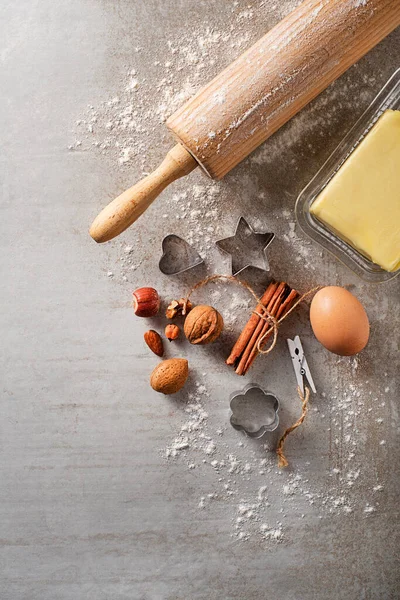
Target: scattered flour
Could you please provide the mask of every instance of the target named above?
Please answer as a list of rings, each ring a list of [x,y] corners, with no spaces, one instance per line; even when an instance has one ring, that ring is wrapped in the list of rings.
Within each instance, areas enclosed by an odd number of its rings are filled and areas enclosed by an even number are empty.
[[[311,476],[315,466],[311,460],[303,465],[301,472],[279,471],[276,466],[276,457],[265,443],[254,451],[233,432],[227,436],[220,422],[213,426],[213,403],[205,385],[198,383],[183,409],[184,418],[172,440],[162,452],[167,461],[177,461],[186,465],[189,472],[206,473],[215,487],[195,500],[200,511],[212,510],[215,499],[223,502],[232,514],[232,537],[241,542],[255,539],[270,545],[290,539],[290,528],[285,529],[286,511],[304,519],[305,513],[321,519],[327,514],[347,515],[355,513],[372,518],[379,507],[379,496],[384,490],[383,484],[375,481],[369,486],[370,472],[364,465],[365,435],[366,426],[363,417],[373,412],[367,401],[371,401],[366,381],[364,388],[350,384],[346,394],[322,394],[321,400],[310,412],[307,427],[310,438],[322,423],[324,439],[330,446],[331,463],[326,473],[325,484],[318,490]],[[117,90],[97,106],[91,105],[75,125],[75,136],[67,148],[72,152],[92,151],[103,155],[123,173],[134,165],[144,173],[155,164],[148,141],[152,134],[158,140],[167,118],[217,72],[226,57],[226,48],[230,47],[234,55],[240,54],[251,42],[247,29],[250,22],[258,18],[259,11],[272,10],[277,20],[284,16],[282,3],[263,0],[239,12],[234,1],[232,23],[219,31],[209,27],[198,27],[166,43],[163,59],[150,60],[159,74],[156,83],[149,82],[143,72],[133,65],[126,69]],[[331,87],[329,92],[317,99],[310,110],[303,112],[279,134],[249,157],[249,163],[263,169],[273,155],[277,161],[284,154],[292,170],[297,171],[297,147],[307,134],[320,130],[322,140],[332,124],[340,123],[343,108],[352,106],[355,92],[361,100],[365,92],[355,83],[345,83],[341,82]],[[212,247],[216,239],[226,236],[219,200],[221,184],[205,180],[201,183],[165,198],[163,218],[174,215],[188,241],[202,254]],[[119,253],[117,269],[105,271],[111,280],[118,276],[128,282],[130,274],[140,268],[143,260],[142,244],[139,239],[138,245],[114,242]],[[291,211],[279,209],[279,218],[289,222],[282,240],[291,248],[296,247],[296,261],[311,270],[315,269],[311,244],[298,236]],[[228,316],[249,308],[250,300],[238,293],[232,292],[229,314],[224,316],[228,329],[235,324]],[[215,93],[215,103],[223,105],[227,98],[223,89]],[[210,292],[214,304],[223,299],[219,288]],[[284,5],[285,14],[297,5],[298,0]],[[370,89],[374,79],[370,77],[365,80],[366,91]],[[368,0],[354,0],[356,6],[365,6]],[[359,365],[355,360],[351,366],[353,376]],[[385,440],[380,441],[382,455],[386,453]],[[368,502],[368,489],[375,502]],[[378,425],[385,421],[380,416]]]
[[[119,167],[124,168],[135,162],[144,170],[147,162],[148,138],[153,132],[158,131],[172,113],[196,93],[198,89],[218,72],[217,58],[224,60],[226,49],[229,45],[237,56],[250,44],[250,37],[246,30],[248,21],[253,18],[254,10],[238,11],[235,1],[232,7],[232,22],[221,31],[199,23],[190,30],[180,31],[176,39],[167,40],[165,49],[160,48],[160,54],[164,59],[153,60],[153,66],[158,70],[158,78],[152,78],[150,83],[147,78],[136,66],[131,66],[126,72],[120,84],[120,88],[108,99],[97,106],[89,105],[86,114],[76,121],[76,138],[67,148],[72,151],[92,149],[110,157]],[[224,90],[215,93],[215,102],[222,105],[225,101]],[[144,53],[144,49],[136,47],[136,52]],[[260,9],[265,8],[265,2],[260,1]],[[214,137],[216,132],[210,132],[210,138]],[[151,60],[149,48],[149,64]]]
[[[213,428],[213,398],[203,383],[197,383],[195,391],[188,393],[188,402],[183,410],[188,416],[170,445],[162,452],[168,461],[175,460],[186,463],[188,470],[196,469],[208,477],[209,493],[204,492],[197,501],[199,510],[213,510],[213,501],[224,502],[232,514],[232,537],[239,542],[257,540],[268,545],[289,541],[294,518],[304,519],[306,513],[309,518],[322,519],[328,515],[340,515],[344,518],[353,513],[371,518],[379,509],[378,495],[384,491],[383,483],[369,483],[370,469],[364,461],[364,449],[360,441],[365,424],[364,417],[370,414],[366,406],[372,400],[367,381],[364,386],[349,384],[347,392],[340,395],[322,393],[319,404],[325,408],[326,414],[314,405],[307,419],[307,435],[312,436],[323,429],[322,442],[328,444],[332,438],[332,465],[317,485],[313,476],[319,456],[304,463],[301,469],[297,468],[291,471],[277,469],[276,456],[266,443],[262,443],[255,449],[247,443],[247,438],[240,437],[231,429],[224,431],[221,427]],[[329,427],[323,425],[329,413]],[[218,290],[214,290],[214,296],[218,296]]]
[[[85,113],[76,120],[74,138],[67,148],[72,152],[95,152],[102,155],[124,174],[136,169],[131,177],[138,179],[156,166],[160,156],[149,140],[162,140],[165,135],[165,121],[171,114],[217,73],[227,61],[226,49],[231,48],[231,60],[257,39],[259,34],[254,29],[253,38],[249,34],[249,24],[267,17],[270,26],[298,5],[299,1],[281,3],[271,0],[258,0],[245,9],[232,1],[230,20],[211,26],[198,21],[188,29],[182,28],[161,47],[156,56],[152,47],[135,48],[131,64],[126,67],[118,86],[107,99],[97,104],[90,104]],[[273,158],[275,162],[284,156],[283,164],[288,164],[295,172],[298,167],[297,147],[309,133],[319,131],[322,138],[329,134],[330,127],[341,123],[343,108],[352,107],[355,93],[362,99],[364,93],[369,93],[374,79],[370,77],[365,81],[365,90],[361,89],[359,82],[345,81],[335,84],[308,109],[299,114],[279,135],[275,136],[249,157],[249,163],[262,168]],[[204,184],[184,187],[184,191],[163,197],[163,217],[178,223],[184,238],[196,248],[204,258],[213,247],[215,240],[225,236],[232,230],[232,222],[227,230],[228,211],[222,207],[229,201],[229,189],[219,183],[204,178]],[[282,235],[290,253],[290,247],[296,246],[296,261],[309,271],[316,271],[315,247],[292,228],[288,232],[285,226]],[[132,281],[132,274],[141,265],[143,244],[140,238],[132,256],[120,259],[120,272],[115,268],[114,280]],[[236,179],[234,172],[231,176],[240,192],[251,198],[252,193],[261,195],[250,181],[249,187],[243,174]],[[279,236],[279,224],[283,224],[281,211],[268,209],[268,221],[276,219]],[[215,92],[215,103],[222,106],[226,100],[225,89]],[[147,63],[153,66],[152,76],[148,77],[142,65]],[[261,219],[261,228],[266,227],[265,219]],[[140,54],[140,61],[134,56]],[[355,0],[360,5],[365,3]]]

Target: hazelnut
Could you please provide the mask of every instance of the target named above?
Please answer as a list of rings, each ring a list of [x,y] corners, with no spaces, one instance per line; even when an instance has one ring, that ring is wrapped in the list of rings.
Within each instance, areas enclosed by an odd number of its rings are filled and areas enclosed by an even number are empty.
[[[147,345],[152,352],[158,356],[162,357],[164,352],[163,343],[162,339],[158,332],[150,330],[144,333],[144,339]]]
[[[177,325],[173,324],[168,324],[165,329],[165,334],[168,340],[171,341],[177,339],[179,335],[180,331],[179,327]]]
[[[192,308],[192,304],[188,299],[185,306],[185,298],[181,298],[179,301],[175,300],[172,301],[167,308],[166,312],[166,316],[168,319],[172,319],[176,316],[186,316],[187,312],[188,314]]]
[[[188,363],[187,359],[175,358],[166,360],[157,365],[151,374],[150,383],[152,388],[156,391],[167,395],[177,393],[184,385],[188,376]]]
[[[160,307],[160,300],[159,296],[157,292],[154,288],[148,287],[140,288],[133,292],[133,306],[135,314],[140,317],[151,317],[155,316],[158,312]]]
[[[199,305],[192,309],[186,319],[184,325],[184,333],[191,344],[207,344],[215,341],[220,335],[223,329],[223,319],[219,312],[213,307],[206,305]]]

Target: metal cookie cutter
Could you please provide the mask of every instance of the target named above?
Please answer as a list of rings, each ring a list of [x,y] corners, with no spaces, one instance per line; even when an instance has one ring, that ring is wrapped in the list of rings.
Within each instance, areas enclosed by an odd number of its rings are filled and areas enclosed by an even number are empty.
[[[240,430],[250,437],[255,438],[260,438],[267,432],[273,432],[279,426],[279,400],[275,395],[268,391],[266,391],[257,384],[250,384],[244,387],[243,391],[235,392],[231,395],[230,406],[232,413],[230,419],[230,423],[235,429]]]
[[[199,253],[182,238],[174,234],[170,234],[165,237],[162,242],[162,247],[163,253],[159,263],[159,268],[164,275],[176,275],[182,273],[199,265],[204,262]]]
[[[316,394],[316,390],[307,361],[305,357],[300,338],[297,334],[293,340],[287,338],[287,342],[298,385],[303,395],[304,395],[304,377],[306,378],[311,389]]]
[[[260,233],[255,231],[247,222],[244,217],[240,217],[236,229],[234,236],[226,238],[216,241],[217,247],[231,257],[231,269],[232,275],[236,276],[245,269],[251,266],[266,271],[270,269],[267,256],[267,248],[275,237],[275,233]]]

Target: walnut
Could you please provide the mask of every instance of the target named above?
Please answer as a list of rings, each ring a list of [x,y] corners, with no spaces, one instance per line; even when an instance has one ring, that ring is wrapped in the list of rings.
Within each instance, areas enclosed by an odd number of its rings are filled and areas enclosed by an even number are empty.
[[[215,341],[220,335],[223,329],[223,319],[219,312],[213,307],[206,305],[199,305],[192,309],[187,317],[184,324],[184,333],[191,344],[207,344]]]
[[[166,312],[166,316],[168,319],[172,319],[177,316],[184,316],[191,311],[192,307],[192,303],[188,300],[186,304],[186,311],[185,308],[185,298],[181,298],[180,300],[173,300],[167,308]]]

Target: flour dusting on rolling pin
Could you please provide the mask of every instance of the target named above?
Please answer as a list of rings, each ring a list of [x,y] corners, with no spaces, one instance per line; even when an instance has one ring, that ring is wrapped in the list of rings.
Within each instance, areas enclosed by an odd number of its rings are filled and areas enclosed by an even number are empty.
[[[162,163],[154,172],[119,196],[100,213],[91,226],[90,234],[98,242],[105,242],[118,235],[133,223],[169,184],[200,166],[212,178],[220,179],[261,144],[331,83],[400,24],[400,0],[306,0],[168,119],[167,126],[179,142],[167,155]]]

